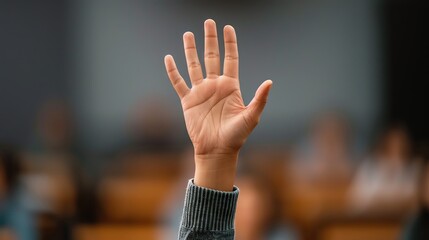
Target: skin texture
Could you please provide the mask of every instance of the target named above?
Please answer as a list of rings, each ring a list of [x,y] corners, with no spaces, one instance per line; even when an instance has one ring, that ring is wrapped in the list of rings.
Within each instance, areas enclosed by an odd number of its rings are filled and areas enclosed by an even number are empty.
[[[258,123],[263,110],[273,81],[269,80],[262,83],[256,92],[252,101],[246,106],[243,101],[239,83],[239,60],[236,34],[234,28],[228,25],[224,27],[223,31],[225,48],[225,55],[222,75],[221,70],[221,65],[216,24],[213,20],[209,19],[204,22],[205,42],[204,61],[207,75],[204,79],[203,73],[196,49],[195,39],[193,33],[187,31],[183,36],[184,48],[190,81],[193,87],[189,88],[183,77],[181,76],[171,55],[165,56],[165,65],[168,76],[181,101],[187,129],[189,135],[194,147],[196,168],[195,172],[194,183],[199,186],[224,191],[229,191],[233,189],[238,153],[247,138]]]

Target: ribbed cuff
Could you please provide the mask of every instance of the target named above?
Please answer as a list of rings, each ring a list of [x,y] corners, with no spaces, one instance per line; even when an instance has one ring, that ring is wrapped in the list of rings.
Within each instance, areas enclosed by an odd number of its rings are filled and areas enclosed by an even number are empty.
[[[239,193],[239,189],[235,185],[232,192],[225,192],[201,187],[194,185],[192,178],[188,183],[186,194],[182,223],[182,227],[183,227],[197,231],[226,231],[234,229],[234,220],[237,201]]]

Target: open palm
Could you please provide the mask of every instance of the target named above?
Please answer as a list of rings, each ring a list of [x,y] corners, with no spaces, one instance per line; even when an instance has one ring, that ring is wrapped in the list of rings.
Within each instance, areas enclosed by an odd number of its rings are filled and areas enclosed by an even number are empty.
[[[233,27],[227,25],[224,29],[225,55],[223,76],[220,72],[220,62],[218,40],[215,22],[208,19],[205,23],[205,55],[206,78],[204,79],[196,48],[194,36],[191,32],[185,33],[183,37],[186,59],[192,88],[190,89],[178,71],[173,57],[168,54],[165,58],[165,64],[167,72],[172,84],[181,100],[187,129],[197,155],[202,155],[211,153],[224,154],[237,151],[242,145],[257,124],[266,102],[272,84],[270,80],[265,81],[257,90],[255,96],[249,105],[245,106],[240,91],[238,71],[238,52],[236,35]]]

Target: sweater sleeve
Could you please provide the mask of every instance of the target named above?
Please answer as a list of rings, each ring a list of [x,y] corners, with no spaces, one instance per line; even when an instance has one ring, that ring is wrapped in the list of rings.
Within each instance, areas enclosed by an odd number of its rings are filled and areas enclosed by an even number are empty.
[[[216,239],[227,240],[234,240],[234,220],[237,201],[239,193],[239,189],[235,186],[232,192],[224,192],[205,188],[194,185],[192,178],[188,183],[179,234],[179,240],[212,240]]]

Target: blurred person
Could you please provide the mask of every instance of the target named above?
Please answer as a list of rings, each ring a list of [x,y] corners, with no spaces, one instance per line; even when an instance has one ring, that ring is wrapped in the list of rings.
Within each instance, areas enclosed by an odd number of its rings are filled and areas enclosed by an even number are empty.
[[[243,170],[237,178],[237,185],[240,186],[240,196],[238,200],[236,214],[235,225],[237,239],[256,240],[264,239],[271,240],[278,240],[297,239],[294,232],[284,226],[279,226],[277,222],[278,215],[277,207],[278,205],[274,196],[273,188],[272,190],[267,181],[264,181],[263,177],[251,170]]]
[[[326,112],[316,118],[311,129],[309,141],[304,147],[304,152],[299,154],[293,168],[294,179],[300,182],[312,184],[334,183],[343,183],[349,181],[351,177],[353,169],[352,165],[351,142],[351,132],[349,123],[346,117],[338,112]]]
[[[353,184],[351,195],[353,207],[359,211],[377,212],[384,211],[396,213],[402,211],[408,211],[415,206],[417,199],[417,191],[419,171],[419,162],[413,161],[412,150],[412,144],[406,128],[398,125],[394,125],[386,128],[379,137],[372,155],[359,167],[356,178]]]
[[[235,29],[231,26],[224,26],[225,55],[223,76],[221,75],[219,51],[216,26],[214,20],[207,20],[204,25],[205,33],[205,66],[207,75],[204,79],[196,50],[194,34],[190,32],[185,33],[183,37],[185,53],[192,86],[191,90],[178,71],[173,57],[168,54],[165,58],[165,65],[168,76],[181,101],[187,129],[194,148],[195,175],[193,179],[189,180],[186,195],[179,235],[179,239],[234,239],[234,217],[239,190],[234,185],[239,150],[258,123],[267,100],[272,83],[269,79],[261,84],[249,105],[245,106],[240,92],[238,77],[238,53]]]
[[[273,210],[273,205],[270,198],[270,194],[267,190],[266,186],[260,186],[254,176],[244,176],[238,178],[236,182],[239,187],[240,185],[240,196],[238,200],[237,205],[235,224],[237,239],[243,239],[254,240],[267,239],[267,233],[272,220]]]
[[[49,100],[42,104],[37,114],[35,125],[35,133],[29,144],[25,150],[25,166],[28,171],[36,171],[53,170],[69,172],[74,174],[80,171],[83,164],[82,150],[77,141],[73,117],[69,106],[64,102],[60,100]]]
[[[42,105],[38,113],[36,121],[36,133],[30,144],[28,151],[35,153],[44,153],[48,152],[53,153],[67,153],[76,151],[76,143],[74,137],[74,129],[72,115],[68,106],[63,102],[59,100],[49,100]]]
[[[65,232],[69,232],[70,227],[75,220],[84,221],[88,221],[95,218],[94,208],[92,203],[94,198],[92,195],[91,185],[92,167],[88,161],[85,161],[84,153],[76,135],[76,128],[72,112],[70,107],[65,101],[54,99],[43,103],[37,113],[35,124],[35,133],[24,153],[25,159],[23,180],[30,193],[30,200],[32,203],[32,209],[41,216],[47,217],[48,221],[51,221],[55,229],[48,231],[58,232],[58,235],[64,236]]]
[[[177,132],[168,107],[162,100],[155,97],[148,98],[137,105],[131,117],[129,124],[129,141],[126,147],[127,150],[135,153],[144,153],[174,151],[178,149]]]
[[[116,146],[110,148],[105,157],[110,160],[103,171],[107,173],[118,172],[122,174],[127,172],[126,168],[130,168],[139,169],[142,159],[152,161],[150,160],[169,159],[169,155],[180,154],[182,150],[181,140],[174,122],[169,110],[169,107],[163,100],[156,97],[147,97],[144,101],[139,102],[133,108],[127,123],[125,140],[115,144]]]
[[[36,218],[31,212],[26,203],[26,197],[24,189],[19,182],[20,174],[20,166],[21,162],[17,152],[10,147],[0,146],[0,239],[21,240],[38,240]]]

